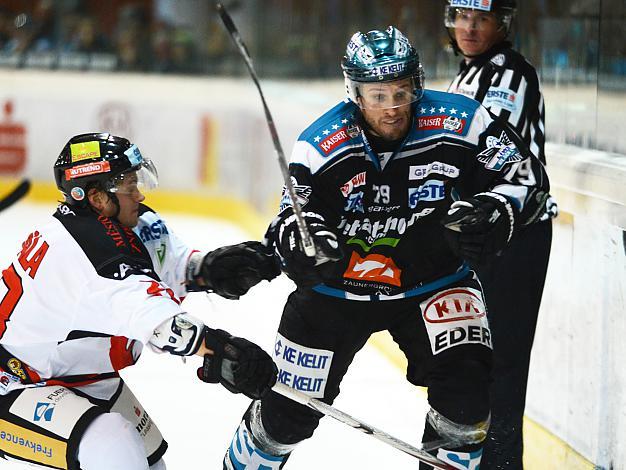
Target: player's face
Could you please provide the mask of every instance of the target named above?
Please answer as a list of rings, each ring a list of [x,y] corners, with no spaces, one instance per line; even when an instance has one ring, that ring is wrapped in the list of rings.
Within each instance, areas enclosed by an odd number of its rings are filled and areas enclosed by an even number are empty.
[[[458,9],[456,13],[453,29],[456,41],[463,55],[470,57],[476,56],[485,52],[504,38],[504,31],[500,24],[498,19],[494,13],[465,9]]]
[[[364,84],[361,89],[360,107],[365,120],[373,133],[387,140],[396,140],[405,136],[408,131],[411,120],[411,104],[414,100],[412,79],[404,79],[399,81],[380,83]]]
[[[124,178],[116,183],[115,190],[115,195],[119,203],[119,212],[116,217],[123,226],[131,228],[136,226],[138,222],[138,218],[139,204],[146,199],[137,186],[137,175],[135,171],[124,176]],[[110,193],[106,193],[107,198],[102,209],[99,214],[110,217],[114,217],[117,211],[117,207],[112,198]]]

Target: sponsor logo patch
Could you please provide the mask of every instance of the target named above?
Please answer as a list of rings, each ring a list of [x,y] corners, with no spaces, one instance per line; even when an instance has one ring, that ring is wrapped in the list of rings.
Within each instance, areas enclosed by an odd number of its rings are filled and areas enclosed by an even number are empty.
[[[110,171],[110,166],[109,162],[95,162],[77,166],[73,168],[67,169],[65,171],[65,177],[67,181],[72,179],[90,175],[108,172]]]
[[[508,88],[491,88],[487,93],[483,101],[483,105],[488,108],[493,106],[497,106],[513,113],[517,112],[520,108],[521,104],[517,98],[517,94]]]
[[[322,151],[327,155],[331,152],[338,146],[342,143],[352,138],[349,136],[345,127],[343,127],[327,137],[318,144]]]
[[[51,422],[53,414],[55,409],[55,405],[51,403],[43,402],[38,402],[35,409],[34,414],[33,421],[37,422],[42,420],[44,421]]]
[[[417,188],[408,188],[408,204],[410,208],[415,208],[420,201],[435,201],[445,199],[445,186],[443,181],[435,180],[427,180],[426,182]]]
[[[309,348],[291,341],[278,333],[276,337],[273,354],[273,358],[279,369],[278,381],[315,398],[323,398],[334,353],[328,350]]]
[[[356,252],[353,252],[348,266],[343,276],[346,278],[355,279],[363,281],[379,282],[396,286],[401,286],[401,270],[397,267],[392,259],[379,254],[370,254],[363,258]]]
[[[491,348],[491,335],[488,324],[484,302],[480,291],[472,288],[451,288],[435,294],[421,303],[420,307],[429,338],[433,354],[437,354],[449,348],[463,344],[482,344]]]
[[[71,161],[74,162],[91,159],[100,158],[101,155],[100,152],[99,142],[95,141],[86,142],[73,144],[70,144]]]
[[[466,120],[452,116],[444,115],[435,115],[429,116],[419,117],[417,123],[417,129],[422,131],[437,130],[441,129],[450,131],[458,134],[462,133]]]
[[[344,197],[347,197],[353,190],[353,189],[366,184],[366,172],[362,172],[352,177],[349,181],[342,185],[340,189]]]
[[[469,8],[476,9],[484,11],[491,11],[492,0],[450,0],[450,6],[452,7]]]
[[[440,174],[451,178],[455,178],[459,176],[459,169],[455,166],[436,161],[426,165],[414,165],[409,167],[409,180],[418,180],[426,178],[430,174]]]

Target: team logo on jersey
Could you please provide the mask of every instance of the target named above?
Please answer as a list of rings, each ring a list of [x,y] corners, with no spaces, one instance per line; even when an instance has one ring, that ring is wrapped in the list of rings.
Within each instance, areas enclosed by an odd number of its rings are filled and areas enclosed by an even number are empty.
[[[352,194],[347,198],[346,204],[343,211],[350,212],[359,212],[364,213],[364,209],[363,200],[364,194],[361,190],[358,193]]]
[[[430,341],[433,354],[439,353],[449,348],[463,344],[481,344],[491,348],[491,336],[486,315],[486,310],[482,295],[479,290],[471,288],[451,288],[438,293],[420,303],[420,308]]]
[[[344,197],[346,197],[351,193],[354,188],[365,185],[366,183],[366,172],[362,172],[352,177],[349,181],[342,185],[340,189]]]
[[[51,422],[53,414],[56,406],[52,403],[38,402],[35,409],[33,419],[35,422],[42,421]]]
[[[498,66],[502,66],[504,65],[506,61],[506,57],[504,54],[500,53],[498,54],[491,58],[491,60],[489,61]]]
[[[512,113],[514,113],[518,111],[522,104],[517,99],[516,93],[505,87],[498,87],[496,88],[492,88],[488,90],[483,101],[483,105],[488,108],[495,106],[500,107]]]
[[[302,207],[306,205],[312,192],[312,187],[305,185],[299,185],[295,177],[291,176],[291,181],[296,195],[297,201],[300,207]],[[292,201],[286,186],[283,186],[281,202],[280,203],[280,211],[282,211],[286,208],[292,206]]]
[[[420,201],[435,201],[445,199],[445,186],[443,181],[437,180],[427,180],[425,183],[417,188],[408,188],[408,204],[411,209],[415,208]]]
[[[378,282],[397,286],[401,286],[401,271],[392,259],[379,254],[370,254],[363,258],[357,252],[353,252],[348,266],[342,277],[364,281]]]
[[[436,161],[425,165],[413,165],[409,167],[409,180],[418,180],[426,178],[430,174],[440,174],[452,178],[457,178],[459,175],[459,169],[455,166]]]
[[[518,162],[524,160],[518,149],[503,130],[500,137],[490,136],[487,137],[486,142],[487,148],[477,155],[478,160],[486,166],[484,168],[495,171],[499,171],[507,164]]]

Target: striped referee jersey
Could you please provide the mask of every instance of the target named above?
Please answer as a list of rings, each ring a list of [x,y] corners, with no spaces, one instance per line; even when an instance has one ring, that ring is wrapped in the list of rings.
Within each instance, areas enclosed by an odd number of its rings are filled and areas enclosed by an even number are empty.
[[[545,129],[544,122],[545,116],[544,101],[536,70],[522,55],[511,48],[511,42],[504,41],[483,54],[471,59],[467,64],[464,59],[461,63],[459,72],[450,85],[448,91],[454,93],[462,94],[480,102],[493,114],[508,122],[517,132],[528,146],[533,154],[546,164],[544,149],[545,139]]]

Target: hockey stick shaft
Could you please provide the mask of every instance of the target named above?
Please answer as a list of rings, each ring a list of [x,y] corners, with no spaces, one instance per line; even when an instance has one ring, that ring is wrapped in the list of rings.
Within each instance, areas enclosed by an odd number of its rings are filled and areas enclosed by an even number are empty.
[[[30,188],[30,181],[27,179],[23,179],[10,193],[0,200],[0,212],[6,209],[24,197],[28,192]]]
[[[305,222],[290,175],[288,165],[271,113],[267,104],[249,53],[247,48],[241,37],[239,32],[232,19],[222,4],[218,2],[216,5],[216,9],[224,25],[246,64],[249,73],[257,89],[261,99],[267,124],[271,135],[286,189],[292,202],[292,205],[301,237],[305,253],[308,257],[316,257],[316,249]]]
[[[448,470],[456,470],[455,467],[438,459],[426,451],[433,450],[447,444],[443,441],[439,441],[430,443],[422,448],[418,448],[361,421],[323,402],[281,383],[276,383],[272,390],[279,394],[308,407],[345,424],[352,427],[416,458],[420,461],[428,464],[437,469]]]

